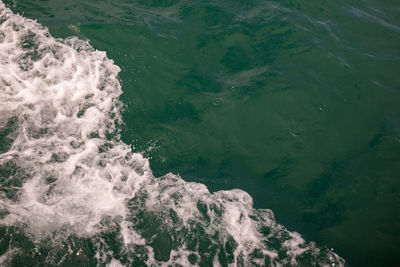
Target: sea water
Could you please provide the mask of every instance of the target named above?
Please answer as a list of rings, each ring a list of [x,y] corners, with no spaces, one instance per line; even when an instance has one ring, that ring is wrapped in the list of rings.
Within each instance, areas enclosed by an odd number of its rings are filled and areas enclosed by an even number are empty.
[[[323,3],[300,3],[296,1],[219,1],[215,2],[169,1],[4,1],[13,11],[2,5],[1,44],[1,118],[1,261],[4,266],[47,265],[125,266],[134,265],[235,265],[240,266],[259,265],[342,266],[346,262],[350,265],[394,266],[397,252],[399,152],[399,80],[397,76],[399,32],[396,4],[370,1]]]

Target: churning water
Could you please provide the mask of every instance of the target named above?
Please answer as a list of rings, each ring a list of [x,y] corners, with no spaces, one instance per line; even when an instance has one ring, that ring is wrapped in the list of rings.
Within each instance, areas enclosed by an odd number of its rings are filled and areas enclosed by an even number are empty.
[[[135,265],[168,264],[223,265],[230,264],[247,266],[251,264],[279,266],[287,264],[326,265],[343,265],[344,261],[328,249],[304,241],[299,234],[287,230],[275,221],[272,211],[264,209],[254,209],[251,196],[241,190],[219,191],[211,194],[203,184],[185,182],[178,176],[170,174],[157,178],[153,176],[148,160],[120,140],[117,124],[121,123],[119,96],[122,92],[117,76],[121,69],[101,51],[94,50],[87,42],[74,37],[63,39],[54,39],[46,28],[34,21],[13,13],[0,3],[1,15],[0,38],[0,105],[2,141],[0,158],[1,182],[0,208],[1,212],[1,263],[6,266],[29,265]]]

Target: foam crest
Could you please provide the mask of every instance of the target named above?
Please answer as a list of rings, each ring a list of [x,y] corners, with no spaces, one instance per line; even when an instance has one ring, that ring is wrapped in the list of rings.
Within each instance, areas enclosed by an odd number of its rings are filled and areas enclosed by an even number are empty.
[[[0,158],[2,164],[12,164],[26,176],[19,187],[12,194],[1,200],[1,204],[13,212],[3,220],[10,223],[16,221],[27,223],[37,235],[42,231],[53,230],[63,225],[70,225],[82,232],[90,232],[105,214],[124,216],[123,199],[129,197],[132,189],[126,182],[120,190],[115,189],[124,169],[129,168],[129,162],[123,158],[130,150],[128,146],[118,142],[107,142],[108,136],[116,135],[115,122],[119,120],[117,97],[122,93],[117,77],[120,68],[107,58],[105,52],[96,51],[86,42],[73,38],[64,40],[52,38],[46,29],[34,22],[13,14],[2,6],[2,22],[0,30],[4,37],[0,45],[0,63],[1,80],[0,111],[3,116],[17,121],[18,126],[11,147]],[[137,155],[132,161],[148,169],[146,160]],[[139,181],[138,177],[146,176],[146,173],[138,174],[127,169],[128,177]],[[19,179],[13,176],[8,179]]]
[[[117,266],[141,264],[238,266],[257,265],[344,265],[344,260],[326,248],[316,248],[314,244],[305,242],[299,234],[290,232],[276,222],[271,210],[254,210],[251,196],[240,190],[222,191],[211,194],[203,184],[185,182],[178,176],[170,174],[157,178],[153,177],[148,160],[120,141],[116,124],[121,123],[119,97],[122,92],[117,76],[120,69],[103,52],[95,50],[86,42],[73,37],[65,39],[55,39],[49,34],[48,30],[36,22],[13,13],[0,2],[0,132],[4,139],[4,144],[0,146],[0,227],[9,235],[22,232],[31,245],[16,245],[1,256],[1,264],[11,262],[25,253],[31,253],[38,263],[49,264],[66,264],[71,260],[84,257],[86,264]]]

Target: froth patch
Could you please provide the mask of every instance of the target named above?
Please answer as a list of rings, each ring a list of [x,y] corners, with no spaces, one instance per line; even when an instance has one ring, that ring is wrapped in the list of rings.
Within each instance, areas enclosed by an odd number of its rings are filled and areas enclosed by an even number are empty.
[[[6,222],[26,223],[35,235],[45,232],[51,232],[60,227],[67,225],[79,233],[90,233],[105,215],[120,216],[124,215],[124,199],[129,197],[133,189],[128,185],[119,190],[115,188],[115,181],[122,177],[123,164],[128,165],[123,156],[131,150],[125,144],[114,142],[106,145],[107,136],[117,136],[114,120],[119,120],[117,97],[122,93],[117,78],[119,67],[106,57],[106,53],[94,50],[88,43],[73,37],[65,40],[53,38],[44,27],[33,21],[13,14],[1,4],[0,47],[0,111],[3,116],[1,133],[7,140],[7,145],[3,145],[0,160],[1,166],[7,170],[6,179],[9,183],[2,183],[2,192],[7,195],[1,199],[1,206],[12,212],[2,220]],[[147,162],[141,157],[135,160]]]
[[[312,243],[305,242],[300,235],[289,231],[275,221],[271,210],[254,210],[252,199],[247,193],[240,190],[222,191],[211,194],[204,185],[197,183],[187,183],[178,176],[170,174],[157,178],[153,177],[148,161],[120,140],[116,122],[120,122],[120,103],[118,99],[122,91],[117,76],[120,69],[103,52],[95,50],[86,42],[73,37],[65,39],[55,39],[49,34],[48,30],[36,22],[14,14],[0,2],[0,136],[6,141],[0,147],[0,231],[4,231],[6,237],[18,234],[26,239],[26,245],[15,244],[12,250],[4,251],[0,261],[10,258],[15,260],[17,256],[31,254],[36,263],[51,264],[69,263],[74,260],[90,265],[97,264],[112,266],[153,264],[172,265],[269,265],[273,266],[290,265],[321,265],[328,264],[343,265],[344,261],[337,255],[325,248],[318,248]]]

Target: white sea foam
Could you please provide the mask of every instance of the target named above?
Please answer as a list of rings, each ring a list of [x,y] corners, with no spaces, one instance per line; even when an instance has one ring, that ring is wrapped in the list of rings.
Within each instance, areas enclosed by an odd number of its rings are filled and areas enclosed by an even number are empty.
[[[125,254],[145,255],[142,260],[148,264],[196,265],[208,259],[209,264],[250,265],[265,265],[280,266],[286,264],[296,265],[300,259],[320,265],[329,264],[343,265],[344,261],[340,257],[326,249],[322,252],[312,243],[306,243],[299,234],[290,232],[275,222],[272,211],[254,209],[251,196],[240,190],[222,191],[211,194],[203,184],[185,182],[178,176],[171,174],[156,178],[152,175],[148,160],[120,141],[116,124],[120,119],[118,98],[122,92],[117,77],[120,70],[103,52],[95,50],[86,42],[76,38],[56,39],[49,34],[48,30],[36,22],[13,13],[0,2],[0,127],[9,129],[0,159],[0,166],[4,169],[0,195],[0,210],[7,214],[1,217],[0,225],[21,227],[33,241],[39,243],[50,236],[54,242],[72,235],[81,238],[93,238],[97,247],[96,260],[110,266],[124,265],[123,261],[116,259],[102,233],[116,232]],[[71,246],[76,243],[68,245],[62,258],[53,262],[59,264],[69,255],[81,256],[81,249],[75,251]],[[0,258],[16,255],[16,249],[6,253]]]

